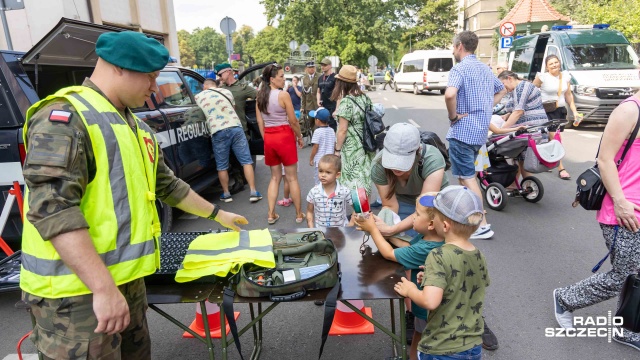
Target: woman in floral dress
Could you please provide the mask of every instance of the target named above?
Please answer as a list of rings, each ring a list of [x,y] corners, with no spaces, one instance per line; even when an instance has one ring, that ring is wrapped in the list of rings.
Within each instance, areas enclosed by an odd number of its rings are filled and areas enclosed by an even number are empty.
[[[365,115],[365,111],[371,104],[369,97],[362,92],[357,81],[357,69],[351,65],[344,65],[336,77],[336,83],[331,99],[340,102],[334,116],[338,118],[338,127],[336,138],[335,154],[341,157],[342,167],[340,180],[341,184],[351,189],[363,187],[369,196],[372,190],[371,171],[371,164],[376,152],[366,152],[363,147],[363,138]]]

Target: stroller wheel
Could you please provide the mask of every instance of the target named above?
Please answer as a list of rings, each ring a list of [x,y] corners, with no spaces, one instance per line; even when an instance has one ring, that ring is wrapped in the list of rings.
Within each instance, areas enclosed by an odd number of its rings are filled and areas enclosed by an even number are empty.
[[[507,196],[508,198],[507,192],[503,185],[495,182],[488,185],[485,190],[485,201],[488,207],[493,210],[498,211],[502,210],[506,206]]]
[[[540,180],[533,176],[530,176],[523,179],[521,183],[521,186],[524,192],[523,194],[524,200],[528,202],[535,203],[541,200],[544,194],[544,189],[542,184]]]

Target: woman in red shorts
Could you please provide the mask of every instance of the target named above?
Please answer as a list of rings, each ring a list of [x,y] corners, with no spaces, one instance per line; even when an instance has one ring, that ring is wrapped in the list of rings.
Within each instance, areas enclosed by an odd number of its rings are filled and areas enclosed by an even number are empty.
[[[289,94],[281,90],[285,83],[284,72],[279,64],[273,64],[265,67],[262,74],[262,84],[257,96],[256,108],[258,125],[264,140],[264,163],[271,168],[271,178],[268,190],[268,224],[275,224],[279,217],[275,212],[275,207],[282,175],[282,166],[284,166],[285,178],[289,185],[292,200],[296,210],[296,222],[301,223],[305,218],[305,214],[301,210],[301,194],[296,171],[298,161],[296,143],[300,148],[304,147],[300,129]]]

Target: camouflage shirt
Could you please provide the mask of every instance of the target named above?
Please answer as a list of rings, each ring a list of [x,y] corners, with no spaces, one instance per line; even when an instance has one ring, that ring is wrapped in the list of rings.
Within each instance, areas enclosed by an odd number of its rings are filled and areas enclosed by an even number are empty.
[[[45,105],[30,118],[25,145],[28,151],[23,171],[26,183],[29,188],[29,210],[26,216],[39,232],[43,239],[50,239],[61,234],[89,226],[79,206],[88,183],[94,179],[96,172],[96,163],[88,131],[74,107],[67,100],[59,99]],[[169,205],[174,206],[187,196],[190,189],[189,185],[177,178],[164,162],[161,150],[160,150],[156,181],[156,196]],[[53,110],[62,110],[72,113],[68,123],[50,121],[49,116]],[[34,154],[41,158],[45,156],[54,159],[46,165],[40,165],[41,161],[33,161]],[[126,109],[126,118],[133,130],[135,122],[131,110]],[[85,79],[83,85],[103,94],[89,79]]]
[[[241,84],[238,80],[231,85],[222,84],[221,88],[229,90],[233,95],[235,103],[235,107],[236,113],[240,120],[242,124],[243,129],[247,132],[247,124],[245,112],[246,100],[251,98],[252,99],[256,99],[257,92],[254,88],[246,84]]]

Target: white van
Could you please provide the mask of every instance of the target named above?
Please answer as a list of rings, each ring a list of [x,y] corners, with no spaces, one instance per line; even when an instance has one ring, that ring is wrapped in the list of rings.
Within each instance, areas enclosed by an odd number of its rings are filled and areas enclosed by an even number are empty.
[[[411,90],[417,95],[424,91],[439,90],[441,94],[444,94],[448,82],[449,72],[455,63],[455,61],[451,50],[418,50],[403,56],[394,76],[394,87],[396,91],[403,90]]]

